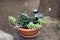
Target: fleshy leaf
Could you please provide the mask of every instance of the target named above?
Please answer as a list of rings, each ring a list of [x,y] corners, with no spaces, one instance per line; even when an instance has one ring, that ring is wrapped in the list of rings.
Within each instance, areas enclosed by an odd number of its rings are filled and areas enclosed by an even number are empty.
[[[31,22],[26,26],[30,29],[34,28],[35,24],[34,26],[33,22]]]
[[[39,23],[46,24],[46,20],[44,18],[40,18],[38,21]]]
[[[14,25],[16,23],[16,19],[12,16],[8,16],[9,21],[11,21]]]
[[[42,26],[41,25],[37,23],[36,25],[35,23],[35,28],[40,29],[38,28],[42,28]]]

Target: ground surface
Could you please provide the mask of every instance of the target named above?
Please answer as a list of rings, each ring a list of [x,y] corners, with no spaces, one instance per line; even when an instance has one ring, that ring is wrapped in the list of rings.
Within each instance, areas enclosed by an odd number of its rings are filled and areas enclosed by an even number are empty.
[[[58,39],[60,36],[60,31],[56,29],[56,25],[58,22],[59,21],[55,18],[57,14],[57,10],[58,6],[56,2],[55,5],[52,1],[53,4],[51,4],[52,9],[53,7],[53,12],[52,10],[51,15],[49,12],[48,16],[45,17],[45,18],[47,21],[47,23],[45,27],[40,30],[40,35],[35,38],[29,39],[24,38],[20,36],[19,35],[19,38],[17,33],[14,32],[16,32],[15,29],[13,29],[14,26],[9,23],[11,22],[9,22],[7,17],[10,15],[11,15],[18,19],[18,14],[20,14],[20,13],[25,11],[25,10],[29,11],[27,12],[30,13],[28,12],[32,10],[27,8],[31,8],[35,9],[34,8],[29,6],[27,7],[26,6],[27,4],[25,2],[29,3],[31,1],[24,0],[26,1],[18,0],[9,0],[11,1],[7,0],[2,0],[4,1],[0,0],[0,40],[4,40],[3,38],[10,38],[5,40],[14,40],[15,40],[14,37],[17,39],[18,38],[18,40],[58,40]],[[39,7],[42,8],[42,6],[45,10],[45,6],[44,8],[42,4],[41,3],[41,7]],[[46,9],[50,6],[47,7],[46,5],[47,8]],[[39,8],[39,12],[40,10]],[[37,6],[36,5],[36,7],[37,7]],[[55,6],[55,7],[54,8],[54,6]],[[3,36],[4,35],[6,36]],[[8,35],[10,36],[7,36]],[[42,10],[42,9],[41,9],[41,10]]]

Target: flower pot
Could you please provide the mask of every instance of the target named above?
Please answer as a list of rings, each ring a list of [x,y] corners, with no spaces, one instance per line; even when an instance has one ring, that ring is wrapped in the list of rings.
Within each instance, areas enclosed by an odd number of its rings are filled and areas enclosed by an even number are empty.
[[[18,33],[22,36],[27,38],[31,38],[37,36],[39,33],[39,29],[30,29],[18,28]]]

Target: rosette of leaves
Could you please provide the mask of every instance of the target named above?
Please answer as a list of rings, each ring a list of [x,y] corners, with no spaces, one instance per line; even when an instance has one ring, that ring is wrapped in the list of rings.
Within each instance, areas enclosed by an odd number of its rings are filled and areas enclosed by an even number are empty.
[[[18,24],[23,26],[23,28],[27,28],[27,26],[29,23],[30,22],[34,21],[33,20],[33,18],[32,18],[25,13],[22,13],[19,18],[18,23]]]

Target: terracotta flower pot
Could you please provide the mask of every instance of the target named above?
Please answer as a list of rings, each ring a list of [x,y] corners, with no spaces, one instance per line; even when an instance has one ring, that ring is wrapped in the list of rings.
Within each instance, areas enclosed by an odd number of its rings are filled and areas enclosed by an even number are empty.
[[[30,29],[18,28],[18,33],[22,36],[27,38],[31,38],[37,36],[39,33],[39,29]]]

